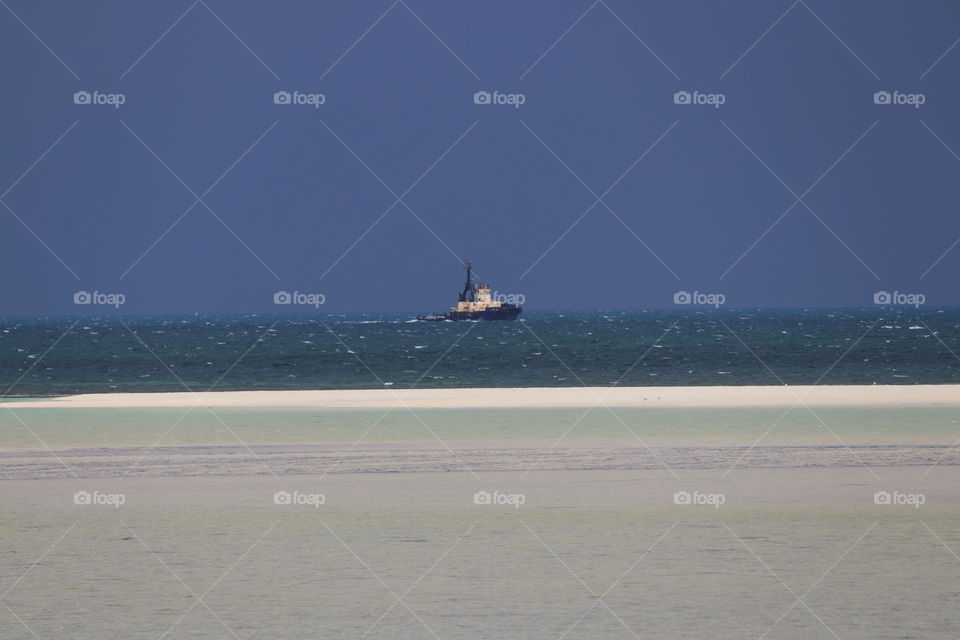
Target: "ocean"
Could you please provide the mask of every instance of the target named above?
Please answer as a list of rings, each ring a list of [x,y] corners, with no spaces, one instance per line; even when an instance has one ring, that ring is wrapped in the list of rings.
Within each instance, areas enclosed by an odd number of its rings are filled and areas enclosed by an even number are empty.
[[[527,312],[516,322],[416,322],[413,314],[336,314],[309,316],[234,315],[223,316],[0,318],[0,390],[11,396],[145,391],[366,388],[499,387],[826,384],[935,384],[960,382],[960,361],[955,354],[960,338],[960,308],[852,309],[564,312]]]

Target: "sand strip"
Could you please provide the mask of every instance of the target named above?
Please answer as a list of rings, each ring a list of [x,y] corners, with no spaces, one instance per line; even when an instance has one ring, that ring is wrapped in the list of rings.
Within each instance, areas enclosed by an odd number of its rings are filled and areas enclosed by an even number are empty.
[[[332,409],[406,407],[422,409],[491,408],[565,408],[601,405],[612,407],[764,407],[789,406],[801,402],[809,406],[960,406],[960,385],[898,385],[826,386],[704,386],[700,387],[514,388],[328,390],[249,391],[86,394],[40,400],[4,401],[0,406],[18,409],[45,408],[174,408],[195,406],[217,408],[289,408]]]

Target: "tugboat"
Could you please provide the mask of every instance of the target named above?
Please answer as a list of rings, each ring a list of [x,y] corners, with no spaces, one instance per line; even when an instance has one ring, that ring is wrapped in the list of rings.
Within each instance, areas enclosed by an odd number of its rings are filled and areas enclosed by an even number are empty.
[[[416,318],[423,321],[500,320],[506,321],[515,320],[522,311],[522,306],[493,299],[490,285],[474,283],[472,273],[473,262],[466,262],[464,266],[467,271],[466,281],[463,291],[458,294],[458,303],[445,314],[429,314]]]

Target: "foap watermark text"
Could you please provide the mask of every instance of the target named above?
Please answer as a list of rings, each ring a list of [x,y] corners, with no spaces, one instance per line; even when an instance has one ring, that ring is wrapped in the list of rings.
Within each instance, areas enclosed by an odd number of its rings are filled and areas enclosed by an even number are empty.
[[[697,491],[690,492],[681,490],[673,494],[673,500],[674,504],[684,506],[711,506],[717,509],[726,502],[725,494],[719,493],[704,493]]]
[[[512,506],[517,509],[526,502],[525,494],[509,494],[496,491],[490,492],[481,490],[473,494],[473,503],[476,505],[487,505]]]
[[[892,492],[884,491],[879,491],[874,494],[873,501],[875,505],[907,506],[911,506],[917,509],[926,502],[925,495],[920,493],[903,493],[896,490]]]
[[[121,493],[103,493],[99,491],[88,492],[83,490],[74,493],[73,498],[74,505],[85,506],[106,506],[118,508],[127,502],[125,495]]]
[[[292,292],[284,291],[278,291],[273,294],[273,303],[276,305],[298,305],[313,306],[317,308],[325,303],[325,295],[321,293],[308,293],[296,291]]]
[[[903,93],[899,91],[887,92],[889,91],[876,91],[873,96],[873,103],[879,105],[904,105],[911,106],[917,109],[927,101],[924,93]]]
[[[706,293],[697,291],[691,292],[682,290],[674,293],[673,298],[674,305],[700,305],[713,306],[717,308],[725,303],[727,297],[722,293]]]
[[[290,92],[281,90],[274,93],[273,100],[274,104],[281,105],[306,105],[311,106],[317,109],[327,101],[324,93],[308,93],[297,91]]]
[[[81,290],[73,293],[73,303],[76,305],[95,305],[112,306],[118,308],[125,303],[126,299],[125,295],[121,293],[108,293],[96,291],[90,292]]]
[[[897,291],[892,292],[884,291],[876,291],[873,297],[874,304],[889,306],[895,305],[902,306],[913,306],[916,308],[924,304],[926,299],[924,293],[905,293]]]
[[[89,92],[81,90],[73,93],[73,103],[79,105],[107,105],[119,109],[126,101],[126,96],[122,93],[105,93],[98,91]]]
[[[325,504],[326,499],[324,494],[314,493],[302,493],[296,490],[291,492],[281,490],[273,493],[273,504],[283,506],[307,506],[317,508]]]
[[[681,105],[704,105],[711,106],[717,109],[726,102],[726,96],[722,93],[705,93],[698,91],[689,92],[681,90],[674,93],[673,98],[674,104]]]
[[[489,92],[487,91],[478,91],[473,94],[473,103],[479,105],[510,105],[517,109],[526,102],[525,94],[519,93],[502,93],[498,91]]]

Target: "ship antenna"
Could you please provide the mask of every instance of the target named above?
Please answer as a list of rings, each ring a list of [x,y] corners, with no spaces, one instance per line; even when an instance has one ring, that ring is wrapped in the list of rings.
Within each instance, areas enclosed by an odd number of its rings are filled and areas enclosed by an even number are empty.
[[[460,297],[461,300],[467,300],[468,292],[470,295],[469,301],[473,301],[474,297],[472,294],[472,271],[473,261],[467,261],[463,264],[467,271],[466,281],[464,290]]]

